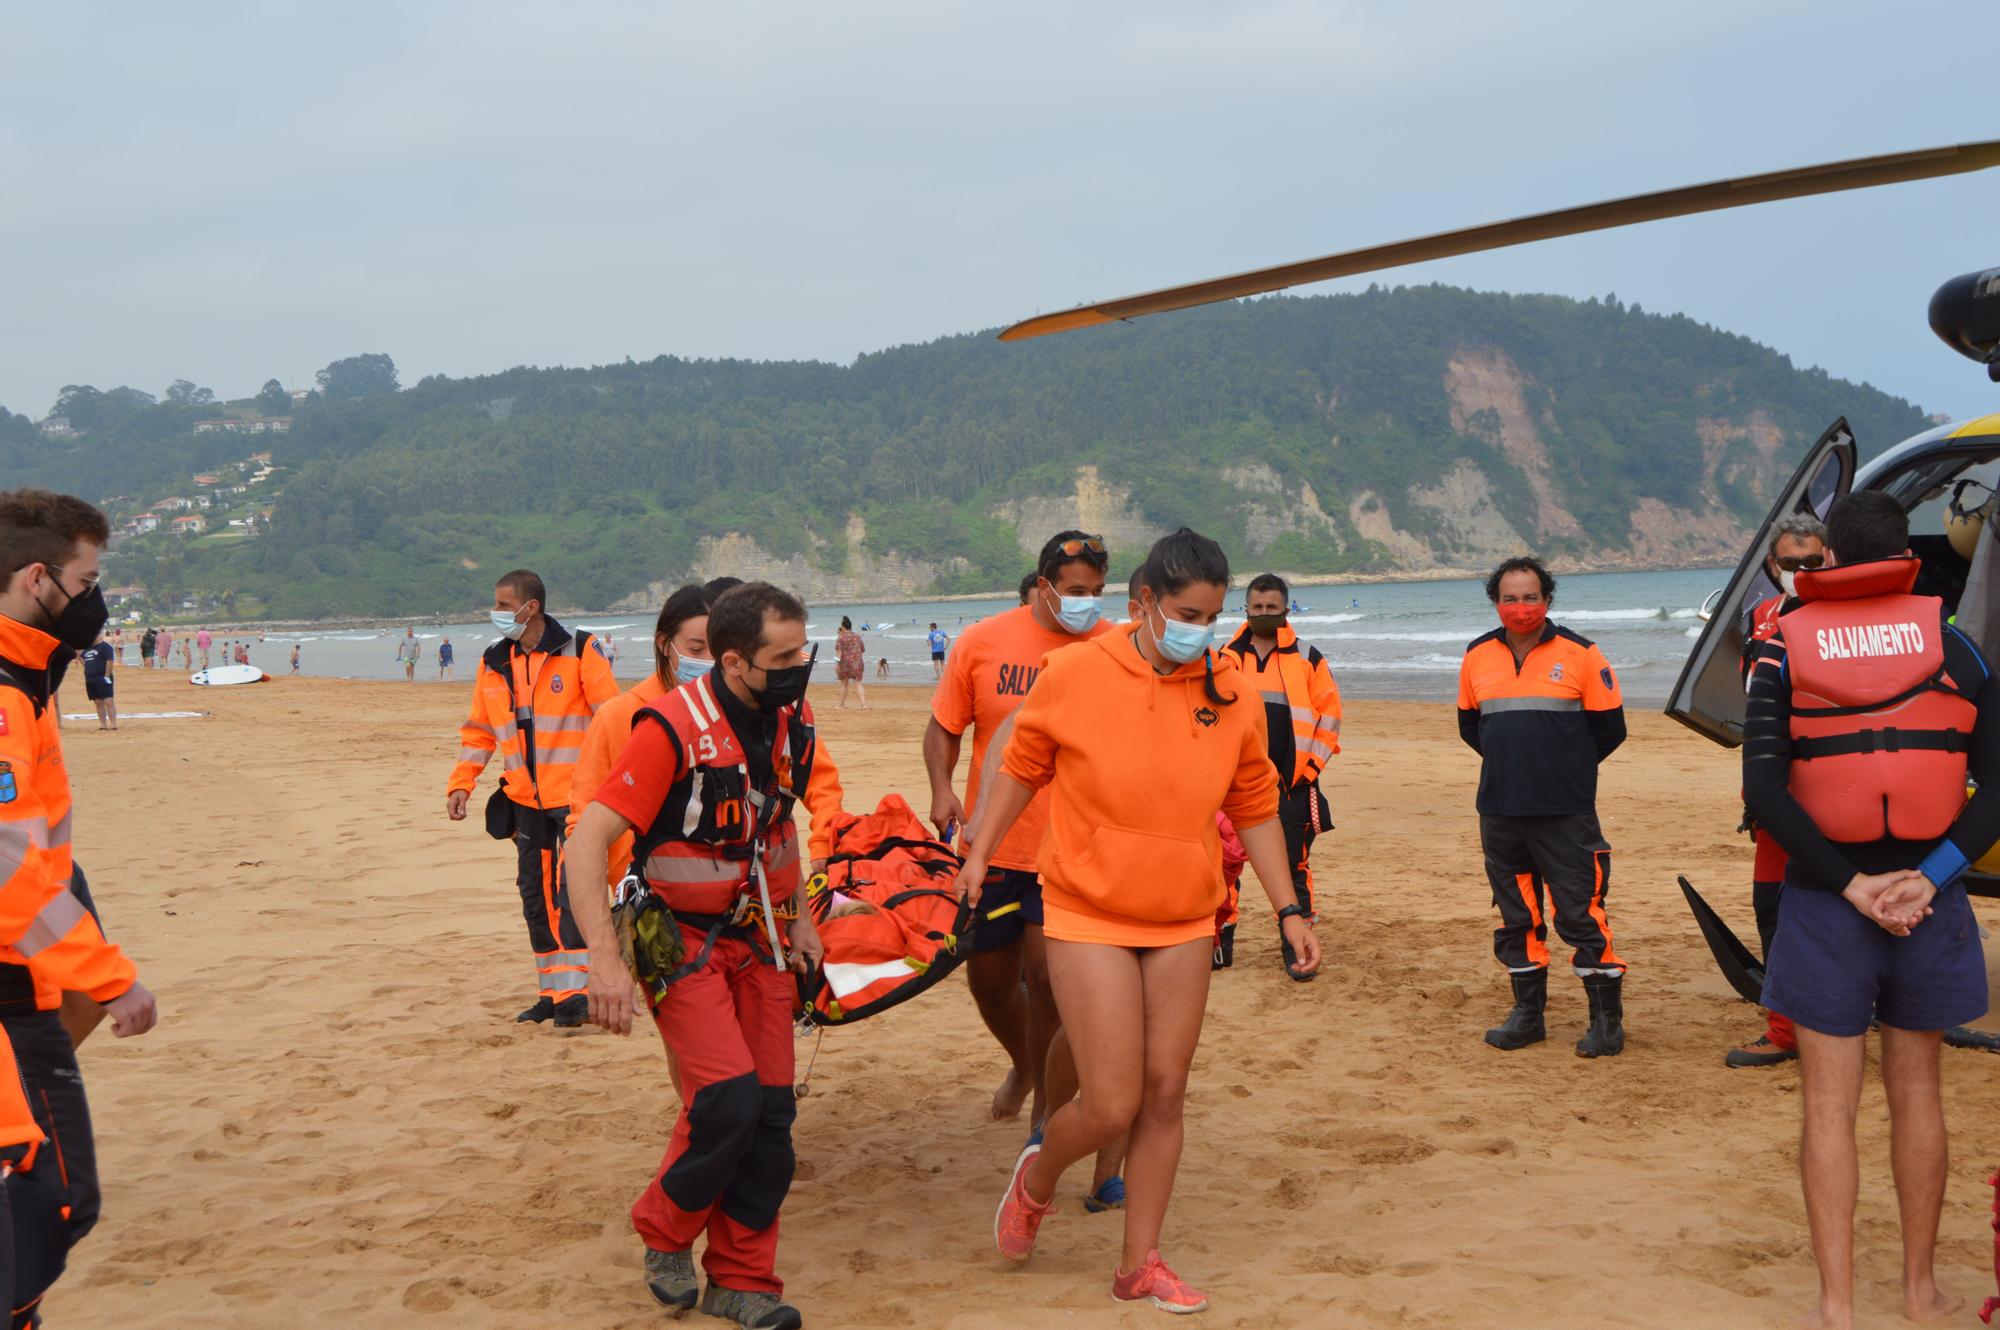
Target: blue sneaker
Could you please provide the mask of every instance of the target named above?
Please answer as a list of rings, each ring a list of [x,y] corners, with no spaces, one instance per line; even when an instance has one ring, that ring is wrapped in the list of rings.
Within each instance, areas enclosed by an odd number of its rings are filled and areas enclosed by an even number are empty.
[[[1034,1147],[1043,1144],[1044,1138],[1044,1132],[1043,1125],[1037,1125],[1031,1131],[1026,1143],[1026,1147]]]
[[[1087,1212],[1100,1213],[1124,1208],[1126,1200],[1126,1191],[1122,1176],[1113,1176],[1105,1181],[1097,1190],[1085,1198],[1083,1204]]]

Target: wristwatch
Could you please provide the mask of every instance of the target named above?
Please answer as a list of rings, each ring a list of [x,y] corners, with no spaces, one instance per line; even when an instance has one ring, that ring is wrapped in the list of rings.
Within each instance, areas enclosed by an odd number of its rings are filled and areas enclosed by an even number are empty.
[[[1280,908],[1277,913],[1277,919],[1281,927],[1284,920],[1289,917],[1299,917],[1306,920],[1310,925],[1311,919],[1306,910],[1300,904],[1294,903]]]

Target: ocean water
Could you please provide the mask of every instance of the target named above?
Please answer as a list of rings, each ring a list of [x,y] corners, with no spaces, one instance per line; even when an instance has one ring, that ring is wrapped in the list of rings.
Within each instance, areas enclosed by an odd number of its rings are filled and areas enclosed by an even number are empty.
[[[1478,580],[1455,580],[1296,588],[1295,597],[1305,608],[1292,616],[1297,632],[1327,655],[1344,695],[1360,698],[1450,700],[1455,697],[1457,671],[1466,642],[1498,625]],[[1728,578],[1726,569],[1575,575],[1560,577],[1552,618],[1598,643],[1618,672],[1629,702],[1650,706],[1662,705],[1701,625],[1696,607]],[[889,660],[891,683],[927,682],[931,677],[926,631],[933,620],[954,637],[966,626],[1016,603],[1008,600],[812,607],[808,636],[822,645],[819,675],[832,681],[832,640],[842,615],[850,617],[867,642],[871,683],[880,659]],[[287,672],[291,646],[302,645],[302,674],[400,680],[395,653],[402,629],[304,629],[268,632],[260,642],[255,628],[241,632],[251,643],[252,661],[276,676]],[[618,677],[636,680],[651,668],[651,614],[626,614],[565,620],[605,637],[615,651]],[[478,653],[495,638],[485,621],[417,627],[423,653],[416,679],[437,684],[436,647],[448,637],[456,649],[458,686],[470,681]],[[1241,626],[1241,592],[1235,593],[1218,631],[1231,634]],[[239,634],[218,628],[217,643],[234,640]],[[1122,605],[1122,586],[1107,600]]]

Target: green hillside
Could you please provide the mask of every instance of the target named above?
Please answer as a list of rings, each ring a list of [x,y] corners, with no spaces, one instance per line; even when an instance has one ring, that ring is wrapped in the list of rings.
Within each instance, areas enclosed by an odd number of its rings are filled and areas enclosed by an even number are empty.
[[[150,501],[254,447],[271,451],[283,482],[267,530],[247,540],[186,539],[158,533],[121,542],[115,579],[235,597],[249,611],[286,616],[462,612],[481,603],[497,571],[522,563],[544,572],[559,603],[606,607],[697,570],[776,575],[819,597],[966,592],[1012,585],[1054,522],[1110,532],[1120,565],[1151,532],[1185,523],[1219,536],[1240,562],[1310,574],[1476,565],[1524,546],[1572,564],[1651,566],[1728,557],[1811,438],[1843,413],[1871,452],[1926,427],[1918,407],[1869,387],[1832,379],[1736,335],[1615,302],[1478,293],[1436,286],[1249,302],[1013,346],[980,332],[863,356],[851,365],[662,359],[583,369],[526,369],[297,405],[288,433],[256,438],[191,432],[203,409],[130,402],[73,439],[48,440],[23,418],[0,415],[0,467],[10,479]]]

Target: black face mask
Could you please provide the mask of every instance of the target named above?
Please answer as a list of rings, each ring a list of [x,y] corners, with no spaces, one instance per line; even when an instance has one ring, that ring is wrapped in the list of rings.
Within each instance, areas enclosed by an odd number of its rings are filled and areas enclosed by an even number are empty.
[[[95,644],[108,620],[108,610],[101,587],[94,584],[83,592],[69,597],[66,605],[59,614],[50,614],[49,632],[61,643],[80,652]],[[44,604],[43,613],[50,613]]]
[[[773,714],[787,706],[794,705],[804,698],[813,666],[816,662],[818,647],[816,643],[807,662],[797,665],[765,670],[767,681],[763,688],[750,690],[757,709],[766,714]]]
[[[1287,621],[1287,614],[1282,613],[1250,615],[1246,618],[1247,627],[1255,636],[1273,636]]]

